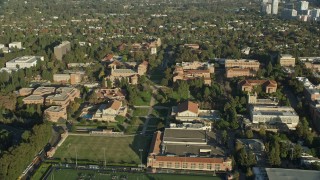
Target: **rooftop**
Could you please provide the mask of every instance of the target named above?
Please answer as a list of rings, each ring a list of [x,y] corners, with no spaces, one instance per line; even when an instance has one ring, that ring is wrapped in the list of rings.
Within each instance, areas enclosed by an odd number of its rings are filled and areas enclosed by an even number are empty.
[[[21,56],[23,57],[18,57],[7,62],[8,63],[33,63],[37,61],[40,57],[36,56]]]
[[[27,97],[22,100],[43,100],[44,98],[42,96],[38,95],[31,95]]]
[[[181,103],[177,106],[178,110],[178,112],[190,111],[197,114],[199,110],[198,104],[190,101],[186,101],[182,103]]]
[[[60,112],[66,110],[60,106],[52,106],[47,109],[46,110],[46,111],[55,112]]]
[[[175,161],[180,162],[195,162],[212,163],[223,163],[224,161],[224,159],[222,158],[209,158],[193,157],[178,157],[162,156],[156,156],[156,161],[160,161],[177,162]]]
[[[273,168],[265,168],[268,178],[274,180],[299,180],[303,179],[308,180],[319,180],[320,178],[320,171],[310,170],[291,169]]]
[[[133,74],[138,73],[131,69],[114,69],[113,72],[116,73],[120,73],[129,74],[127,73]]]
[[[207,132],[204,130],[195,130],[177,129],[167,129],[169,128],[165,129],[164,134],[163,141],[170,142],[193,142],[206,143],[207,139]]]

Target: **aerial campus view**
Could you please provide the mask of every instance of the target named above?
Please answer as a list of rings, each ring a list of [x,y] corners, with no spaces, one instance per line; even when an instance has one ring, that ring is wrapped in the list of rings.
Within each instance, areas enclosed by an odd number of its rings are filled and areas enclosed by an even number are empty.
[[[229,179],[284,180],[289,179],[320,180],[320,0],[67,0],[0,0],[0,180],[38,180],[42,179],[71,180],[81,179],[144,180],[215,180]]]

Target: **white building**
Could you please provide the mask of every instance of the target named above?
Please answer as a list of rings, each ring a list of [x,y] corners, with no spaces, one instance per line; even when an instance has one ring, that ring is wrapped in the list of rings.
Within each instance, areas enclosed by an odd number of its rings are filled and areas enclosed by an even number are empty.
[[[25,56],[21,57],[18,57],[14,59],[7,62],[6,64],[6,68],[11,69],[17,69],[21,68],[21,69],[25,68],[29,68],[35,66],[36,66],[38,60],[40,59],[42,62],[44,59],[44,57],[36,56]]]
[[[284,106],[264,105],[251,105],[250,108],[250,116],[253,124],[257,124],[262,123],[274,125],[272,124],[285,124],[287,125],[289,129],[295,129],[299,122],[299,117],[293,108],[288,106]]]
[[[299,11],[309,10],[308,9],[309,2],[307,1],[301,1],[299,2],[298,3],[298,7]]]
[[[1,50],[6,46],[4,44],[0,44],[0,50]]]
[[[22,43],[20,42],[13,42],[9,44],[9,48],[11,49],[12,48],[22,49]]]
[[[278,15],[278,8],[279,0],[272,0],[272,14],[276,15],[277,13]]]
[[[270,3],[262,3],[261,8],[262,13],[265,14],[270,15],[272,12],[272,4]]]

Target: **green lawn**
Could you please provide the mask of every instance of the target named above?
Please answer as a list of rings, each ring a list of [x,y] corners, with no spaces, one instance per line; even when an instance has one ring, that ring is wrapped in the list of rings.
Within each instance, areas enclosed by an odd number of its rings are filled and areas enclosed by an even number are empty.
[[[49,175],[48,179],[50,179],[54,176],[54,179],[66,179],[70,180],[83,179],[93,179],[97,180],[101,179],[120,179],[124,177],[125,177],[129,180],[138,180],[136,179],[143,180],[181,180],[179,179],[188,180],[219,180],[223,178],[218,177],[208,176],[186,175],[164,174],[156,174],[128,173],[98,173],[93,171],[87,170],[61,169],[63,170],[55,170]]]
[[[139,149],[144,149],[143,158],[145,161],[146,157],[146,152],[149,148],[149,141],[146,137],[142,136],[134,136],[116,137],[94,136],[76,136],[70,135],[65,141],[58,149],[54,156],[54,158],[60,159],[63,162],[74,162],[76,158],[76,151],[77,153],[78,161],[95,162],[100,163],[104,161],[104,151],[105,153],[105,157],[108,164],[130,164],[134,165],[139,164],[140,160]]]
[[[147,116],[148,114],[149,108],[135,108],[133,111],[132,116]]]

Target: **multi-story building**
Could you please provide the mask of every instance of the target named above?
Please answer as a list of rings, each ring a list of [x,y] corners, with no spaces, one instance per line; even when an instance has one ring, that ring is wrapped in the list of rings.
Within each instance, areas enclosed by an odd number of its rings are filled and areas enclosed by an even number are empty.
[[[54,54],[57,59],[58,60],[62,60],[63,55],[67,54],[67,51],[68,53],[71,49],[71,43],[68,41],[63,41],[61,44],[55,47],[54,48]]]
[[[283,67],[294,67],[295,65],[295,59],[292,55],[286,54],[284,54],[280,56],[280,65]]]
[[[277,13],[278,15],[278,10],[279,0],[272,0],[272,14],[276,15]]]
[[[24,98],[23,101],[24,104],[44,104],[44,97],[43,97],[40,95],[31,95],[29,96]]]
[[[218,114],[219,114],[219,112],[215,110],[202,110],[200,109],[198,104],[190,101],[187,101],[180,103],[176,106],[173,106],[172,109],[172,114],[170,114],[176,118],[176,120],[184,122],[199,121],[212,120],[216,120],[220,118]]]
[[[78,84],[81,82],[82,78],[83,75],[80,73],[72,73],[70,74],[54,74],[53,77],[53,81],[58,83],[67,84],[69,83],[73,85]]]
[[[133,84],[137,84],[138,82],[138,76],[144,75],[147,71],[148,66],[148,62],[145,61],[138,65],[137,70],[131,69],[117,69],[117,66],[122,63],[115,61],[113,63],[108,66],[111,68],[111,74],[105,78],[107,79],[105,80],[110,80],[112,84],[113,87],[114,85],[114,84],[122,80],[123,79],[127,79],[129,83]],[[109,86],[108,88],[110,88]]]
[[[304,87],[304,94],[307,99],[307,100],[312,101],[320,100],[320,85],[315,85],[310,82],[307,78],[303,77],[297,77],[298,80],[303,83]]]
[[[41,96],[53,94],[55,93],[56,89],[55,87],[38,87],[38,88],[34,90],[33,95],[41,95]]]
[[[21,88],[20,90],[19,88],[18,94],[19,92],[19,96],[26,96],[31,95],[34,89],[32,88]]]
[[[314,10],[311,10],[310,14],[312,19],[313,17],[315,19],[320,17],[320,9],[313,9]]]
[[[286,9],[283,9],[281,14],[282,18],[287,19],[292,19],[296,18],[298,14],[296,10],[294,9],[290,9],[284,8]]]
[[[300,12],[303,11],[308,10],[308,8],[309,2],[307,1],[299,1],[298,4],[298,9]]]
[[[151,145],[147,162],[147,167],[155,171],[163,169],[179,170],[198,171],[218,171],[222,172],[231,171],[232,169],[231,159],[227,158],[223,158],[223,154],[217,153],[219,148],[208,145],[209,136],[208,132],[201,130],[197,130],[165,129],[164,133],[157,131],[154,135]],[[215,157],[218,155],[220,157]]]
[[[67,118],[67,112],[65,107],[57,106],[52,106],[50,107],[44,111],[45,116],[46,116],[48,121],[57,122],[61,119],[62,119],[66,120]]]
[[[226,76],[227,78],[240,77],[254,77],[256,76],[256,72],[257,71],[246,68],[242,69],[244,68],[229,68],[227,69],[226,70]]]
[[[244,80],[239,83],[239,87],[242,91],[251,92],[254,88],[254,87],[258,86],[262,86],[263,90],[267,93],[272,93],[276,92],[277,88],[277,82],[273,80]]]
[[[260,64],[258,60],[241,59],[226,59],[225,62],[225,68],[227,69],[231,68],[235,68],[250,69],[255,71],[259,70],[260,66]]]
[[[103,99],[116,100],[121,101],[125,100],[126,93],[125,90],[123,90],[119,88],[115,88],[113,89],[96,89],[95,92],[98,98],[99,99]]]
[[[18,57],[7,62],[6,63],[6,68],[11,69],[17,69],[30,68],[36,66],[36,65],[38,61],[39,60],[43,61],[44,59],[44,57],[36,56],[25,56],[21,57]]]
[[[262,3],[261,6],[261,12],[264,14],[270,15],[272,12],[272,4],[270,3]]]
[[[250,108],[250,117],[252,121],[253,124],[257,124],[261,123],[274,125],[281,124],[286,124],[289,129],[295,129],[299,122],[299,117],[295,111],[292,107],[284,106],[264,105],[251,105]]]
[[[195,61],[193,62],[187,62],[177,63],[176,66],[174,73],[173,82],[175,82],[178,80],[184,80],[186,81],[196,79],[203,79],[205,84],[210,85],[211,85],[211,74],[214,73],[214,64],[212,63]]]
[[[258,100],[256,94],[254,95],[249,95],[248,101],[249,105],[249,112],[252,123],[256,124],[279,125],[279,126],[284,125],[289,129],[295,129],[299,122],[299,117],[293,108],[289,106],[280,106],[276,103],[273,101],[264,99],[263,98],[261,102],[259,98]]]
[[[92,118],[94,120],[103,121],[114,122],[117,115],[118,116],[126,116],[127,111],[127,107],[125,106],[123,106],[122,102],[117,100],[112,100],[114,101],[110,101],[108,104],[104,104],[100,105],[100,106]]]

